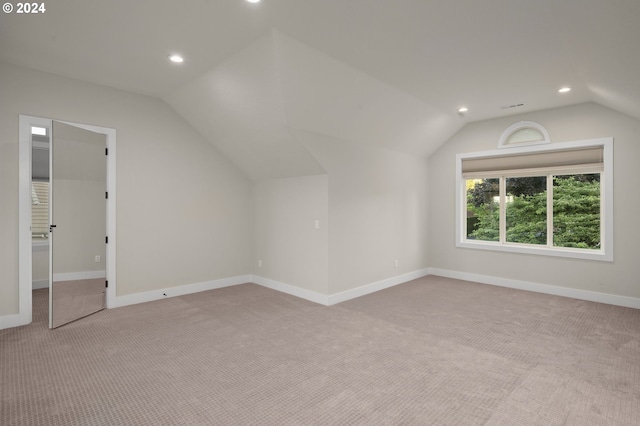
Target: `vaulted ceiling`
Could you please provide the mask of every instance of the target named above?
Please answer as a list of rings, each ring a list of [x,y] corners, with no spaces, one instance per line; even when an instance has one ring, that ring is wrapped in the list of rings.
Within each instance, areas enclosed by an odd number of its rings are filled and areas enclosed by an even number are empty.
[[[426,157],[467,122],[542,109],[594,101],[640,119],[640,1],[631,0],[263,0],[255,5],[242,0],[198,0],[181,2],[165,0],[59,0],[48,2],[44,13],[30,15],[0,14],[0,61],[153,96],[164,100],[254,179],[320,173],[323,169],[305,149],[298,130]],[[178,51],[186,58],[181,66],[167,62],[167,56]],[[571,86],[573,90],[563,95],[556,92],[561,86]],[[470,109],[462,116],[456,110],[463,105]]]

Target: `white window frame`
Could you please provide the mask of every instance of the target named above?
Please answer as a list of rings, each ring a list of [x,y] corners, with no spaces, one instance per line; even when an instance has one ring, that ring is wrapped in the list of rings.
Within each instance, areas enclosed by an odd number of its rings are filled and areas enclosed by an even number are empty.
[[[563,257],[604,261],[613,261],[613,138],[600,138],[595,139],[513,148],[507,154],[504,149],[480,152],[456,154],[456,247],[463,248]],[[474,240],[466,239],[467,192],[466,187],[466,180],[463,176],[462,167],[463,160],[546,152],[559,152],[581,148],[598,147],[603,147],[603,169],[600,181],[601,213],[601,246],[599,250],[556,247],[545,245],[540,245]],[[588,168],[569,167],[562,170],[544,171],[535,175],[542,176],[565,174],[572,174],[591,173]],[[510,177],[527,175],[531,176],[530,171],[509,170],[500,172],[478,173],[479,176],[493,177],[504,176]],[[505,226],[501,213],[501,227]],[[547,179],[547,187],[553,184]]]
[[[545,128],[539,123],[531,121],[523,121],[512,124],[502,134],[497,145],[499,149],[527,146],[546,144],[550,144],[550,139],[549,134]],[[541,140],[517,142],[511,142],[510,138],[521,129],[532,129],[542,136]]]

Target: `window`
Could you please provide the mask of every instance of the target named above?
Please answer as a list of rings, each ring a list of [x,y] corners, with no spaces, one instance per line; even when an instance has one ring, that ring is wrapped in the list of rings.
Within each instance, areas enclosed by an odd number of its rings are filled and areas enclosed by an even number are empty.
[[[498,148],[510,148],[516,146],[523,146],[545,144],[550,143],[549,135],[545,128],[538,123],[530,121],[521,121],[510,126],[504,131],[499,140],[498,144]]]
[[[48,130],[46,127],[36,126],[31,126],[31,131],[32,135],[43,136],[47,136],[48,134]]]
[[[462,247],[613,261],[612,245],[613,227],[612,220],[613,183],[612,163],[613,146],[611,138],[531,147],[515,148],[505,155],[505,150],[457,155],[458,190],[457,201],[457,246]]]
[[[31,201],[32,209],[32,238],[34,239],[44,240],[48,238],[49,232],[49,182],[32,181]]]

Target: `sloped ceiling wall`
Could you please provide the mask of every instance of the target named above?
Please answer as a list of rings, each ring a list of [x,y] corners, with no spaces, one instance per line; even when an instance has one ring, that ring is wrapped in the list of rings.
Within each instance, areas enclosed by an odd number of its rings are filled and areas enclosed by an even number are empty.
[[[411,96],[297,41],[279,32],[272,31],[192,82],[180,88],[164,98],[176,111],[234,162],[251,178],[255,180],[311,175],[325,173],[324,169],[304,147],[304,142],[294,130],[299,129],[361,144],[394,150],[422,157],[426,157],[438,147],[440,141],[445,140],[462,126],[462,122]]]
[[[325,172],[315,159],[293,138],[285,124],[285,111],[275,55],[273,37],[268,36],[258,40],[223,63],[165,98],[170,105],[212,143],[240,167],[245,174],[254,180],[318,174]]]

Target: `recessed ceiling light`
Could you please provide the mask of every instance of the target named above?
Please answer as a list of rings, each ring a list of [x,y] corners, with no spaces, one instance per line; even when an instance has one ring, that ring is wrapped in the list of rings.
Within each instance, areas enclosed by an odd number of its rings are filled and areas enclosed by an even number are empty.
[[[456,110],[460,113],[464,113],[468,111],[469,110],[468,107],[461,107]]]
[[[252,3],[258,3],[262,0],[246,0],[247,2]]]
[[[563,87],[558,90],[559,93],[566,93],[571,91],[572,89],[569,87]]]
[[[175,54],[169,56],[169,60],[175,63],[182,63],[184,62],[184,58],[181,55]]]

